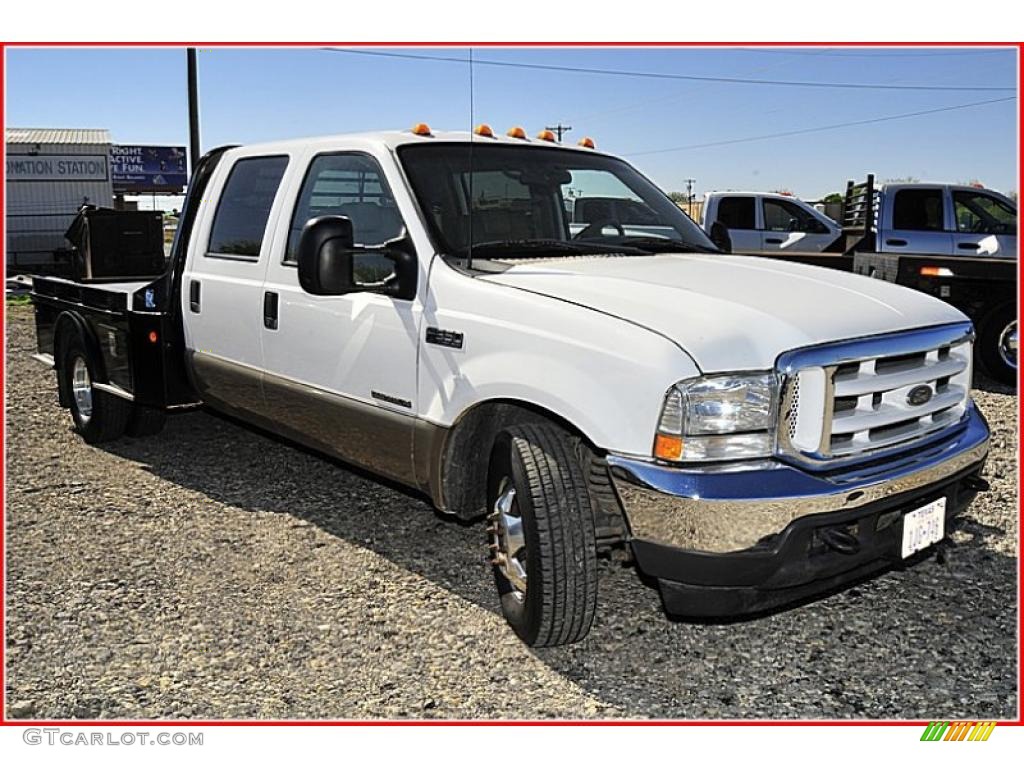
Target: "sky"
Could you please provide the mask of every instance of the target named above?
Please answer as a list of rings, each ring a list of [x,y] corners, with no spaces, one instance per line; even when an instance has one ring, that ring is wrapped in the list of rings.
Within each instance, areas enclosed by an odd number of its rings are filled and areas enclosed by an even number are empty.
[[[474,48],[472,112],[467,48],[330,50],[322,49],[226,49],[200,49],[198,55],[202,147],[377,129],[405,129],[419,121],[438,129],[462,130],[484,121],[499,131],[521,124],[531,133],[557,123],[573,126],[565,141],[591,136],[602,150],[622,155],[667,191],[684,191],[689,178],[698,197],[712,189],[787,190],[807,199],[817,199],[872,171],[879,180],[902,178],[954,182],[978,181],[1002,192],[1017,191],[1017,99],[943,112],[819,131],[812,129],[1014,96],[1017,88],[1016,51],[995,49],[733,48]],[[187,144],[188,132],[184,49],[9,49],[6,61],[5,120],[7,126],[108,128],[118,144]],[[827,88],[681,80],[677,76],[920,86],[931,90]],[[629,71],[632,75],[496,66],[487,61],[565,68]],[[747,139],[795,131],[806,133],[755,140]],[[406,56],[460,58],[458,62]],[[966,90],[936,90],[957,85]]]

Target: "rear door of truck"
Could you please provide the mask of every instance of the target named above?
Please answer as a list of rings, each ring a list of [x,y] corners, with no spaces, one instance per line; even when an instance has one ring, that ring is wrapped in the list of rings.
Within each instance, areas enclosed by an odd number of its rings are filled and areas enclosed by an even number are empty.
[[[718,199],[714,218],[708,222],[707,232],[710,232],[710,225],[719,220],[728,229],[733,253],[758,253],[762,247],[761,234],[757,218],[758,214],[757,198],[752,195],[725,195]]]
[[[272,232],[281,204],[279,189],[290,159],[286,154],[263,155],[249,150],[231,150],[216,170],[206,197],[209,202],[200,215],[191,239],[180,293],[186,348],[196,385],[204,401],[243,417],[264,416],[265,410],[262,386],[263,355],[261,341],[263,284]]]
[[[892,253],[911,253],[941,255],[954,255],[951,225],[952,217],[948,202],[948,191],[944,185],[913,185],[888,185],[883,189],[877,248],[879,252]]]

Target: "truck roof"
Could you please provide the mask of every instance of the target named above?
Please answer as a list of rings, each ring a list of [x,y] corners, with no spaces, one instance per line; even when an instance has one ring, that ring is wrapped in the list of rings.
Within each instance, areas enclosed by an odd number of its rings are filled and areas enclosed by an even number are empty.
[[[391,150],[410,145],[436,143],[466,143],[547,148],[553,147],[594,154],[605,154],[594,149],[540,139],[535,137],[514,138],[495,131],[494,137],[477,135],[469,131],[433,131],[428,135],[420,135],[408,130],[392,130],[387,131],[364,132],[308,137],[244,145],[230,151],[244,154],[257,153],[298,151],[304,149],[348,145],[377,146]]]

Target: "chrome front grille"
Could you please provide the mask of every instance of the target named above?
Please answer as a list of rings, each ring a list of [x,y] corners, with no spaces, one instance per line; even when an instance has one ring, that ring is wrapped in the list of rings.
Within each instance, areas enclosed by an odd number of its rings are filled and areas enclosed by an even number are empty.
[[[823,465],[846,463],[902,449],[960,422],[968,407],[972,356],[972,332],[969,323],[875,337],[800,350],[781,356],[778,369],[784,383],[778,434],[778,451],[806,464]]]

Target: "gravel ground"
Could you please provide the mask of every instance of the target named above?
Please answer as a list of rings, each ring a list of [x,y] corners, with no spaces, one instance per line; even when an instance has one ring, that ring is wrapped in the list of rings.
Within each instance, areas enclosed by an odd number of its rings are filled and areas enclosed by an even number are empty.
[[[729,624],[673,623],[663,617],[657,594],[625,566],[603,563],[599,617],[589,637],[577,646],[533,652],[521,644],[502,621],[484,557],[482,525],[464,526],[439,518],[426,502],[342,466],[201,411],[173,417],[160,437],[89,447],[72,434],[68,415],[57,407],[53,374],[27,358],[35,346],[30,308],[14,306],[7,317],[7,716],[43,718],[1014,718],[1016,714],[1016,397],[990,387],[975,394],[995,433],[988,471],[993,490],[979,498],[938,554],[832,596],[759,619]]]

